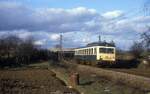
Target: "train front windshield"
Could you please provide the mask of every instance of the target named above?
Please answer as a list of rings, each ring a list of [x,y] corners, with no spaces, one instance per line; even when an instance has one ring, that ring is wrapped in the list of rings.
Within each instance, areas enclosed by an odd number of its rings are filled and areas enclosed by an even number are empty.
[[[113,54],[114,52],[114,48],[99,48],[99,53],[108,53]]]

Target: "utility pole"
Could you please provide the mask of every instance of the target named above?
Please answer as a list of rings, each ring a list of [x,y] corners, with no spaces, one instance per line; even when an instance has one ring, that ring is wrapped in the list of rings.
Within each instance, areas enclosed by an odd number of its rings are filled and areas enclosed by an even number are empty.
[[[62,37],[63,37],[61,33],[60,35],[60,50],[62,53]]]
[[[144,9],[143,7],[144,12],[144,16],[150,16],[150,0],[145,0],[144,5]]]
[[[145,0],[144,3],[144,8],[143,9],[145,18],[146,16],[150,16],[150,0]],[[150,30],[150,26],[147,24],[146,23],[146,27],[148,27],[148,32]]]
[[[60,61],[64,60],[63,59],[63,45],[62,47],[63,44],[62,39],[63,41],[63,36],[64,35],[60,34],[59,47],[60,45],[58,53],[59,62]]]
[[[99,43],[101,43],[101,36],[99,34]]]

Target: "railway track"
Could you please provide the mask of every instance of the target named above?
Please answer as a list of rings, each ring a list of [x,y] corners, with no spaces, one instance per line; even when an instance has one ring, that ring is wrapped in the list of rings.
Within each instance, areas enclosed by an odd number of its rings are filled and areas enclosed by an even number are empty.
[[[129,73],[127,74],[132,74],[140,76],[144,76],[145,77],[150,78],[150,69],[148,68],[144,69],[146,68],[135,68],[127,69],[123,68],[125,69],[121,68],[105,68],[106,70],[110,70],[118,72]]]
[[[83,65],[79,65],[77,68],[77,70],[82,71],[92,72],[93,73],[97,75],[97,76],[104,77],[110,80],[121,83],[127,85],[128,85],[135,88],[150,92],[150,78],[136,75],[132,74],[130,74],[122,72],[118,72],[111,70],[104,69],[100,68],[94,67]]]

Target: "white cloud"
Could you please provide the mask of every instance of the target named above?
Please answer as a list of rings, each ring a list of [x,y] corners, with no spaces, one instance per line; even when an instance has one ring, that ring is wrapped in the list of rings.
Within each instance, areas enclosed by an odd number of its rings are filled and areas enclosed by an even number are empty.
[[[36,45],[45,45],[47,40],[45,39],[40,39],[42,40],[38,40],[33,43]]]
[[[116,11],[110,11],[103,14],[101,15],[105,18],[110,19],[116,18],[124,14],[123,13],[123,12],[119,10],[114,10]]]
[[[85,13],[89,14],[87,13],[96,14],[98,12],[94,9],[88,9],[84,7],[79,7],[72,9],[68,9],[67,12],[70,12],[72,14],[78,15],[81,14],[85,14],[83,13],[87,14]]]
[[[60,34],[52,34],[48,36],[50,37],[50,39],[54,41],[58,41],[60,38]]]

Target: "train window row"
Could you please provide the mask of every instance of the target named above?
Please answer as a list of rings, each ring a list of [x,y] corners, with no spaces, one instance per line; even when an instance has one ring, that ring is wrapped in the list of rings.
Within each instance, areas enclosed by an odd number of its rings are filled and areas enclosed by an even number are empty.
[[[112,48],[99,48],[99,53],[114,53],[114,49]]]
[[[96,52],[96,48],[91,48],[87,49],[83,49],[75,51],[75,54],[80,55],[92,55],[96,54],[97,50]]]

